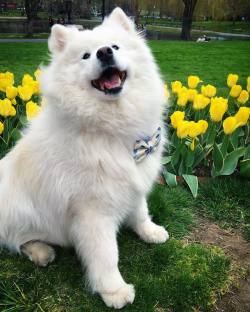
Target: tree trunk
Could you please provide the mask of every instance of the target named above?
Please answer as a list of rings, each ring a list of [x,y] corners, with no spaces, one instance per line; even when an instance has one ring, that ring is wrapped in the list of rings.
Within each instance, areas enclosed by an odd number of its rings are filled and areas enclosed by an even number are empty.
[[[183,0],[185,6],[184,9],[183,15],[182,26],[181,39],[186,40],[190,40],[191,38],[191,31],[193,16],[194,11],[197,1],[198,0]]]
[[[25,0],[25,10],[27,18],[26,31],[26,33],[30,36],[34,35],[33,34],[33,21],[37,18],[37,14],[39,6],[39,0]]]
[[[91,17],[91,0],[85,0],[83,6],[83,17],[87,19],[90,19]]]
[[[72,0],[68,0],[67,2],[66,0],[66,7],[67,19],[67,23],[70,24],[72,23]]]
[[[138,0],[133,1],[135,2],[134,5],[134,9],[135,23],[138,28],[139,25],[139,15],[140,17],[139,5]]]
[[[164,1],[162,0],[160,0],[159,7],[159,17],[162,18],[164,9]]]
[[[105,0],[102,0],[102,20],[104,20],[105,16],[106,9],[105,4],[106,6]]]

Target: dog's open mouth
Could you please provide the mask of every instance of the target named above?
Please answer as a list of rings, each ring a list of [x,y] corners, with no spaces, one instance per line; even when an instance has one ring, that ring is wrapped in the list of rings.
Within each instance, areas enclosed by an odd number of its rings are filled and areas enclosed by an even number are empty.
[[[100,77],[100,78],[91,81],[92,86],[106,94],[118,94],[122,89],[124,83],[126,79],[127,75],[126,71],[120,71],[118,68],[114,67],[108,67],[108,68],[104,70]]]

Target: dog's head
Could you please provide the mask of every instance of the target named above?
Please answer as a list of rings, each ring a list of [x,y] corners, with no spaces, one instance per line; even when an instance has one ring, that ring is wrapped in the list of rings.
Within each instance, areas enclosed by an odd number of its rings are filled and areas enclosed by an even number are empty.
[[[157,90],[162,87],[153,58],[144,40],[136,31],[134,23],[130,20],[120,8],[116,8],[104,21],[101,25],[91,30],[79,31],[75,28],[65,27],[60,25],[56,25],[52,27],[51,35],[49,41],[49,48],[52,54],[52,61],[42,78],[42,86],[45,95],[60,99],[60,103],[68,110],[76,110],[78,115],[82,115],[84,117],[109,111],[111,106],[114,111],[121,107],[124,100],[128,103],[132,97],[135,105],[141,106],[138,101],[142,102],[153,96],[154,91],[157,84]]]

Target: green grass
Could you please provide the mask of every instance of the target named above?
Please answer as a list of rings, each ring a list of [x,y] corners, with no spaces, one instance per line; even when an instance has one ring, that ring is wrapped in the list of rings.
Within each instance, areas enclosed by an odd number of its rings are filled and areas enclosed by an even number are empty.
[[[238,41],[212,42],[205,45],[201,45],[193,42],[158,41],[157,41],[152,41],[151,46],[162,72],[164,79],[169,83],[175,80],[180,80],[187,85],[187,75],[197,75],[206,83],[210,83],[218,87],[220,92],[228,91],[226,84],[227,75],[230,73],[238,73],[240,76],[239,83],[246,87],[246,79],[250,74],[249,57],[250,41]]]
[[[186,190],[179,187],[173,190],[167,189],[163,186],[157,186],[149,199],[150,206],[156,220],[167,226],[172,239],[166,244],[158,245],[149,245],[140,241],[132,232],[124,231],[119,235],[120,257],[120,269],[126,280],[136,285],[136,299],[134,304],[126,308],[126,311],[157,311],[155,307],[177,311],[190,311],[194,308],[201,306],[204,311],[208,310],[214,301],[216,294],[226,288],[228,281],[229,261],[219,249],[214,248],[210,249],[198,244],[184,245],[179,239],[189,232],[195,224],[194,218],[189,208],[192,203],[192,198]],[[0,273],[0,303],[4,309],[13,307],[13,311],[24,312],[35,311],[109,311],[103,304],[98,296],[92,296],[85,287],[82,276],[82,270],[73,250],[64,250],[57,248],[57,261],[45,269],[37,268],[30,262],[17,255],[10,255],[5,252],[1,252]]]
[[[194,307],[204,311],[209,310],[217,294],[225,290],[229,281],[230,262],[219,249],[205,247],[199,244],[193,244],[185,245],[182,240],[197,224],[195,214],[202,214],[217,221],[224,226],[244,229],[246,233],[250,205],[248,196],[249,182],[232,179],[217,179],[212,182],[201,186],[198,199],[193,200],[188,190],[180,186],[171,190],[164,186],[156,186],[149,198],[149,205],[155,221],[166,226],[172,239],[167,243],[162,245],[149,245],[142,242],[131,232],[123,230],[119,236],[120,258],[120,270],[127,281],[136,284],[136,296],[135,303],[124,311],[149,311],[175,311],[179,312],[192,311]],[[37,268],[26,259],[17,255],[11,255],[5,251],[0,252],[0,311],[10,312],[49,311],[84,311],[88,312],[109,311],[97,296],[91,296],[85,287],[80,264],[73,250],[64,250],[57,248],[57,260],[50,267],[42,269]],[[198,74],[204,81],[213,83],[223,91],[225,87],[226,75],[231,72],[237,72],[241,77],[241,83],[249,74],[249,63],[248,53],[250,46],[250,42],[218,42],[203,46],[190,42],[152,41],[150,44],[167,82],[178,79],[184,82],[189,74]],[[0,71],[10,70],[16,74],[16,81],[20,82],[22,75],[27,72],[32,74],[39,64],[48,60],[47,45],[38,43],[1,43]]]
[[[194,30],[211,31],[218,32],[246,34],[250,34],[250,23],[248,22],[237,21],[234,25],[232,21],[195,21],[192,23],[192,27]],[[168,21],[165,19],[155,19],[151,18],[147,19],[143,18],[145,19],[141,19],[140,23],[146,23],[151,26],[166,27],[181,28],[183,24],[179,21]]]
[[[226,89],[226,78],[229,73],[237,73],[241,76],[239,82],[245,85],[246,83],[245,79],[250,73],[249,59],[250,41],[238,41],[212,42],[206,45],[200,45],[193,42],[167,41],[150,41],[150,45],[153,51],[165,80],[169,83],[174,80],[180,80],[185,83],[189,74],[199,75],[201,79],[208,83],[216,84],[222,91]],[[24,72],[32,73],[40,63],[48,60],[47,47],[46,43],[0,43],[1,54],[0,65],[0,71],[10,70],[16,73],[17,81],[19,81]]]
[[[46,62],[49,58],[48,53],[47,44],[43,43],[0,43],[1,56],[0,57],[0,72],[8,71],[12,71],[15,75],[15,81],[19,84],[24,73],[28,73],[33,74],[33,73],[41,63]]]
[[[239,21],[235,22],[235,24],[234,25],[232,21],[197,21],[193,22],[193,29],[200,29],[213,31],[220,32],[233,33],[250,34],[250,23],[248,22],[243,22]]]
[[[197,211],[204,216],[209,218],[219,223],[221,227],[238,229],[243,231],[245,238],[250,241],[250,196],[249,198],[250,181],[245,179],[228,178],[223,178],[211,180],[203,184],[201,184],[199,193],[200,195],[196,201]]]
[[[49,37],[49,33],[35,33],[31,36],[26,35],[28,34],[18,33],[0,33],[0,38],[3,39],[47,39]]]
[[[226,32],[228,34],[219,34],[216,31],[203,29],[202,27],[198,28],[192,28],[191,33],[191,41],[195,41],[200,37],[204,35],[208,36],[213,40],[211,41],[218,40],[241,40],[239,39],[249,40],[249,38],[244,36],[244,38],[241,37],[242,34],[233,32],[232,33]],[[156,34],[160,35],[164,38],[162,39],[173,40],[180,40],[181,36],[181,28],[177,27],[168,27],[156,25],[147,25],[146,30],[147,28],[148,35],[153,38]]]

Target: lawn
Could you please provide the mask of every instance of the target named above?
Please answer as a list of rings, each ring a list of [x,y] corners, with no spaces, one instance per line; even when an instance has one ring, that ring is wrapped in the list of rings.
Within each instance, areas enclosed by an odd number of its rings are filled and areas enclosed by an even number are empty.
[[[200,243],[187,243],[185,238],[191,234],[193,230],[199,228],[199,218],[209,218],[224,228],[235,229],[249,238],[249,214],[250,204],[249,197],[250,181],[233,178],[225,178],[209,181],[201,186],[198,197],[194,201],[186,188],[180,186],[170,190],[166,186],[156,185],[149,198],[149,206],[155,221],[166,226],[171,238],[165,245],[149,245],[142,242],[131,232],[124,230],[119,234],[120,260],[119,267],[126,281],[135,284],[136,296],[134,304],[125,308],[125,311],[165,312],[170,311],[182,312],[211,310],[218,296],[226,291],[231,280],[232,267],[229,259],[219,247],[208,247]],[[81,267],[72,249],[64,250],[57,248],[57,260],[47,268],[37,268],[26,259],[18,255],[11,255],[4,250],[0,251],[0,311],[11,312],[47,311],[52,312],[65,311],[76,312],[84,311],[88,312],[109,311],[97,296],[91,296],[84,284]],[[228,73],[233,72],[240,74],[241,82],[250,74],[249,58],[250,42],[213,42],[206,45],[201,45],[190,42],[152,41],[150,45],[159,64],[164,78],[168,82],[178,79],[185,83],[188,74],[198,74],[203,80],[215,84],[223,93],[225,89],[225,81]],[[39,43],[0,43],[0,72],[7,70],[12,71],[16,74],[16,80],[20,82],[22,75],[27,72],[31,74],[41,62],[47,62],[49,58],[46,45]]]
[[[192,26],[193,29],[198,30],[211,31],[218,32],[233,33],[246,34],[250,34],[250,23],[248,22],[238,21],[234,23],[231,21],[193,21]],[[171,27],[176,28],[180,28],[183,26],[182,25],[181,21],[169,21],[165,19],[161,19],[145,18],[140,20],[142,21],[141,22],[151,25],[156,26]]]

